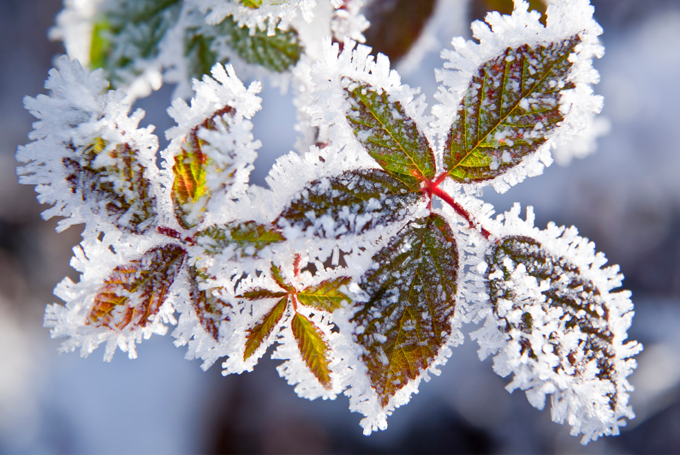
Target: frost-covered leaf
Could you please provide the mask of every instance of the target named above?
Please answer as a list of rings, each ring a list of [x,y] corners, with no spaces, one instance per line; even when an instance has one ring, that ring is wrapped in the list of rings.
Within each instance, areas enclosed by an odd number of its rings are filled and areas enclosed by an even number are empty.
[[[102,40],[108,45],[102,46],[100,52],[93,55],[97,58],[91,60],[91,66],[100,65],[106,72],[109,79],[115,87],[127,85],[135,77],[144,71],[148,62],[157,57],[160,51],[160,44],[168,31],[177,23],[182,5],[182,0],[113,0],[105,3],[96,23],[103,26],[94,27],[93,43]]]
[[[202,231],[197,234],[197,242],[201,245],[211,254],[219,254],[224,252],[228,248],[239,251],[248,256],[255,256],[260,251],[269,245],[285,241],[285,239],[278,229],[272,226],[263,225],[253,221],[246,222],[236,222],[224,225],[216,225]]]
[[[151,134],[152,128],[137,128],[144,113],[140,110],[129,116],[130,102],[120,91],[107,91],[108,83],[102,77],[101,71],[91,72],[63,56],[58,60],[45,85],[50,91],[49,95],[40,95],[36,98],[26,97],[25,106],[41,121],[34,123],[35,129],[29,136],[33,142],[17,150],[17,161],[25,163],[18,171],[21,183],[35,185],[41,202],[55,205],[43,213],[43,217],[63,216],[58,229],[94,220],[100,223],[108,222],[122,230],[138,234],[146,232],[153,224],[157,214],[155,199],[157,188],[154,181],[157,174],[155,162],[157,138]]]
[[[576,35],[564,40],[543,45],[524,45],[517,48],[508,48],[499,56],[486,62],[478,68],[459,107],[455,121],[450,130],[444,153],[444,166],[452,178],[460,182],[477,182],[496,178],[520,163],[523,158],[537,150],[564,118],[559,101],[564,91],[574,88],[574,84],[567,79],[573,63],[570,56],[580,41],[580,37]]]
[[[205,32],[204,27],[188,27],[185,33],[185,60],[187,68],[187,76],[191,79],[201,79],[203,75],[209,75],[212,67],[216,62],[224,64],[229,60],[225,58],[218,59],[218,55],[215,49],[213,48],[214,36]]]
[[[494,353],[494,370],[503,377],[513,374],[513,381],[506,388],[510,391],[518,388],[525,391],[531,404],[542,410],[547,395],[552,395],[552,417],[554,421],[572,425],[572,435],[583,434],[583,444],[602,435],[618,434],[618,427],[634,415],[628,404],[628,394],[632,389],[626,378],[635,369],[635,361],[630,358],[642,349],[635,341],[625,342],[631,322],[633,305],[628,291],[612,292],[622,284],[618,266],[602,268],[607,261],[603,254],[595,252],[593,243],[578,236],[575,228],[560,228],[551,223],[545,231],[533,227],[533,212],[529,210],[528,222],[519,219],[519,205],[512,210],[504,215],[504,224],[495,227],[508,233],[489,249],[486,259],[491,311],[483,328],[470,335],[479,341],[481,358]]]
[[[295,293],[296,291],[294,287],[291,284],[287,283],[283,275],[281,268],[276,265],[277,264],[271,263],[271,271],[272,277],[279,286],[290,293]]]
[[[223,310],[232,305],[219,298],[214,296],[211,290],[200,289],[200,285],[208,277],[205,273],[193,266],[189,268],[189,292],[192,306],[203,328],[207,332],[217,341],[219,341],[219,329],[221,321],[230,319],[225,315]]]
[[[293,198],[290,204],[281,214],[278,220],[279,227],[290,226],[314,235],[330,238],[338,238],[344,235],[357,235],[378,227],[403,220],[409,212],[409,208],[417,203],[422,197],[420,191],[413,190],[387,173],[377,169],[360,169],[346,172],[336,177],[327,177],[311,182],[306,188]]]
[[[241,58],[248,63],[260,65],[273,72],[283,72],[295,65],[300,58],[302,51],[297,32],[291,30],[283,31],[277,28],[273,34],[269,34],[265,31],[257,30],[252,33],[247,26],[241,26],[229,16],[219,24],[214,26],[214,30],[203,29],[205,34],[214,36],[219,43],[228,46]]]
[[[408,52],[420,36],[426,23],[433,13],[436,1],[432,0],[421,0],[417,2],[410,0],[375,0],[367,4],[364,14],[370,23],[370,27],[364,32],[366,39],[366,44],[372,47],[375,52],[379,52],[388,56],[391,62],[395,63]]]
[[[139,234],[148,230],[155,216],[155,198],[151,195],[149,182],[145,175],[146,169],[138,160],[138,150],[134,150],[127,144],[120,144],[111,150],[103,139],[96,138],[93,143],[82,150],[74,150],[77,157],[72,158],[66,157],[62,159],[67,172],[66,179],[73,193],[81,196],[93,209],[96,214],[101,207],[118,228]],[[112,163],[104,166],[97,166],[97,162]]]
[[[434,178],[436,169],[435,158],[426,138],[413,120],[406,113],[401,103],[391,99],[386,92],[379,93],[367,86],[358,85],[347,92],[351,107],[347,114],[347,118],[357,138],[365,147],[367,151],[383,169],[401,181],[412,190],[419,190],[421,181]]]
[[[330,372],[328,354],[329,349],[319,328],[312,322],[303,315],[296,313],[292,320],[291,327],[298,344],[299,349],[303,359],[309,368],[323,386],[329,388],[331,384]]]
[[[244,360],[248,359],[272,333],[282,318],[288,303],[288,297],[287,295],[278,301],[259,323],[252,328],[248,330],[244,354]]]
[[[175,157],[175,163],[173,167],[174,178],[172,196],[176,216],[179,222],[185,229],[189,229],[202,221],[204,209],[211,195],[206,183],[206,169],[213,161],[201,150],[206,141],[199,138],[198,133],[203,130],[214,131],[218,129],[217,122],[221,123],[222,128],[228,131],[228,126],[222,116],[233,116],[233,109],[228,106],[216,112],[202,123],[192,129],[181,146],[181,153]],[[220,172],[221,168],[210,169],[215,172]]]
[[[323,281],[317,285],[304,289],[297,294],[297,298],[300,303],[315,308],[331,312],[341,307],[343,301],[351,303],[351,299],[339,290],[340,287],[348,285],[352,280],[348,277],[340,277],[335,279]]]
[[[247,89],[234,73],[232,66],[223,67],[219,62],[212,69],[212,77],[204,76],[203,80],[193,83],[196,94],[189,105],[181,99],[176,99],[168,112],[179,124],[167,131],[166,136],[173,141],[162,154],[166,161],[166,172],[172,172],[172,197],[177,221],[187,230],[202,223],[207,212],[218,212],[227,201],[235,199],[245,192],[252,163],[257,155],[255,151],[260,145],[252,136],[252,124],[248,119],[260,108],[260,99],[256,95],[261,87],[255,82]],[[169,163],[173,163],[171,171]]]
[[[98,291],[88,318],[87,324],[99,327],[107,327],[113,330],[123,330],[129,326],[133,328],[145,326],[158,311],[183,264],[187,254],[184,249],[177,245],[170,244],[148,250],[140,259],[131,261],[125,265],[116,267],[105,281],[103,286]]]
[[[353,319],[357,325],[356,340],[366,350],[361,359],[368,367],[371,385],[379,397],[382,406],[386,407],[394,394],[429,368],[452,331],[451,319],[454,314],[458,272],[458,253],[453,233],[447,222],[440,215],[432,214],[409,224],[385,247],[373,257],[375,266],[362,277],[360,285],[370,298],[356,314]]]

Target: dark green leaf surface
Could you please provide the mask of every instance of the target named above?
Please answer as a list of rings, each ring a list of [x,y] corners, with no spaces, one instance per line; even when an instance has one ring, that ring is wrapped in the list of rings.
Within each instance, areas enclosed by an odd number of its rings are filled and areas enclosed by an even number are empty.
[[[568,58],[580,40],[577,35],[563,41],[532,47],[525,45],[515,49],[509,48],[502,54],[480,66],[474,75],[466,94],[458,109],[456,120],[449,134],[444,154],[444,164],[451,177],[460,182],[476,182],[492,179],[504,173],[521,162],[523,158],[534,152],[545,142],[546,138],[564,118],[559,108],[560,95],[563,91],[575,87],[567,78],[572,65]]]
[[[103,26],[93,28],[93,44],[101,42],[102,46],[94,49],[91,56],[91,68],[101,66],[105,71],[114,88],[128,83],[133,76],[141,72],[143,67],[140,61],[154,59],[159,53],[159,45],[168,30],[177,22],[182,4],[181,0],[115,0],[106,4],[104,10],[100,13],[97,23]]]
[[[293,30],[283,31],[276,28],[274,36],[269,36],[266,31],[256,30],[253,35],[247,26],[240,27],[231,17],[226,17],[224,21],[214,27],[214,31],[203,32],[209,35],[213,34],[218,39],[222,39],[237,55],[248,63],[260,65],[274,72],[283,72],[295,65],[301,56],[301,48],[297,33]]]
[[[354,316],[358,331],[357,342],[367,351],[361,358],[368,368],[371,384],[384,406],[388,404],[390,397],[430,366],[452,330],[450,319],[454,315],[458,268],[458,253],[453,233],[446,221],[438,215],[433,214],[409,224],[384,248],[372,258],[377,266],[362,277],[360,286],[369,296],[369,300]]]
[[[373,0],[362,11],[371,25],[364,33],[366,40],[366,44],[372,47],[375,53],[382,53],[388,56],[393,65],[410,50],[412,46],[418,39],[427,21],[433,14],[436,2],[435,0]]]
[[[116,267],[104,282],[103,287],[99,289],[95,298],[93,307],[85,324],[101,327],[107,327],[113,330],[122,330],[129,326],[134,328],[144,327],[150,322],[149,318],[157,314],[184,262],[187,254],[184,249],[176,245],[170,244],[148,250],[140,259],[130,261],[128,264]]]
[[[314,324],[302,315],[296,313],[293,318],[291,326],[294,335],[298,343],[298,347],[303,359],[312,372],[324,387],[329,388],[331,384],[329,362],[327,357],[328,347],[320,330]]]
[[[315,308],[331,312],[341,307],[342,301],[351,302],[351,299],[339,291],[340,286],[347,285],[351,282],[351,278],[347,277],[340,277],[333,280],[326,280],[315,286],[304,289],[297,294],[297,298],[300,303]]]
[[[560,327],[555,327],[556,331],[563,334],[558,338],[564,338],[564,333],[572,332],[577,329],[588,337],[577,349],[583,353],[562,349],[556,339],[554,352],[560,359],[559,369],[566,365],[578,367],[577,362],[583,365],[595,359],[599,370],[597,374],[598,379],[615,381],[614,349],[612,345],[613,336],[608,323],[608,312],[600,292],[592,282],[584,278],[580,270],[565,259],[554,257],[543,249],[542,245],[532,238],[521,236],[511,236],[502,239],[492,250],[487,259],[490,266],[488,271],[490,295],[497,316],[499,299],[512,300],[514,306],[522,307],[526,301],[516,301],[515,293],[509,284],[510,274],[517,266],[523,265],[529,275],[549,284],[549,288],[542,291],[545,301],[542,305],[547,312],[550,308],[559,307],[564,312],[560,319]],[[521,343],[528,355],[535,358],[532,346],[532,332],[534,325],[531,314],[526,312],[519,323],[502,318],[504,330],[519,329],[525,334]],[[616,407],[616,395],[611,393],[610,397],[612,409]]]
[[[147,170],[137,159],[138,150],[134,150],[127,144],[121,144],[110,151],[106,151],[106,141],[97,138],[91,145],[83,149],[77,158],[64,158],[63,163],[67,173],[67,180],[72,192],[81,194],[83,200],[88,201],[93,210],[104,210],[110,219],[119,229],[138,234],[146,232],[151,226],[156,215],[155,200],[151,193],[149,181],[145,175]],[[95,159],[102,153],[108,153],[115,164],[98,167],[94,166]]]
[[[207,252],[214,255],[218,254],[228,247],[232,247],[239,250],[244,254],[250,256],[256,256],[258,252],[269,245],[286,240],[277,228],[260,224],[253,221],[240,223],[232,223],[225,225],[216,225],[202,231],[197,234],[197,242],[206,249]]]
[[[290,204],[282,213],[277,222],[279,226],[292,225],[311,234],[327,238],[338,238],[344,235],[354,235],[361,234],[371,229],[400,221],[408,214],[408,210],[422,198],[420,191],[414,191],[387,173],[377,169],[365,169],[346,172],[337,177],[320,179],[312,182],[300,193],[293,198]]]
[[[382,168],[413,190],[419,189],[421,180],[433,178],[436,170],[435,159],[425,137],[419,130],[415,122],[405,112],[400,102],[391,100],[387,93],[378,94],[375,90],[365,86],[359,86],[348,92],[348,98],[351,108],[347,114],[347,118],[357,137],[367,151],[379,164]]]
[[[210,75],[212,66],[218,62],[218,55],[212,47],[215,37],[207,33],[204,26],[199,28],[190,28],[186,30],[185,43],[185,58],[189,79],[202,79],[202,75]],[[222,58],[219,63],[224,64],[228,61]]]

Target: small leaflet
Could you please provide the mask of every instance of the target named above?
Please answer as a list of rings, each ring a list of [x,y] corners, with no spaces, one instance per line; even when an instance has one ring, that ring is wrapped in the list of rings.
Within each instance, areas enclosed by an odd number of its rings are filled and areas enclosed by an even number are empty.
[[[331,382],[328,355],[329,348],[323,338],[323,335],[316,325],[304,316],[298,313],[293,316],[291,327],[303,359],[309,368],[323,386],[327,388],[331,388]]]
[[[223,129],[228,131],[228,126],[222,116],[233,116],[233,110],[229,105],[209,117],[202,123],[193,128],[180,147],[181,151],[175,158],[173,169],[174,179],[173,183],[172,196],[176,217],[182,227],[188,229],[198,224],[203,220],[205,208],[211,195],[206,180],[206,168],[214,162],[204,153],[202,149],[206,141],[198,137],[198,133],[203,130],[216,131],[218,128],[216,123],[220,122]],[[221,169],[210,169],[217,172]]]
[[[278,325],[282,318],[288,303],[288,295],[284,293],[284,297],[280,299],[272,309],[264,316],[263,320],[254,327],[248,330],[247,339],[243,358],[246,360],[259,348],[262,343],[268,339],[271,334]],[[244,294],[245,298],[256,300],[273,297],[277,294],[282,293],[268,293],[263,290],[259,290]]]
[[[328,238],[339,238],[346,235],[357,235],[378,227],[401,221],[410,213],[409,209],[423,197],[420,192],[412,189],[386,172],[376,169],[361,169],[343,172],[340,176],[323,178],[310,183],[297,195],[293,197],[291,203],[281,214],[277,222],[279,226],[294,226],[312,235]]]
[[[299,303],[321,310],[331,312],[341,307],[342,303],[352,301],[349,297],[339,290],[340,287],[349,285],[352,280],[348,277],[340,277],[333,280],[327,280],[323,281],[317,285],[302,290],[297,296]]]
[[[104,286],[97,292],[93,307],[88,317],[87,324],[100,327],[107,327],[113,330],[122,330],[128,328],[144,327],[150,322],[150,318],[156,314],[163,303],[185,260],[187,254],[185,250],[177,245],[169,244],[148,250],[140,259],[132,261],[126,265],[116,267],[104,282]]]
[[[247,256],[255,256],[266,247],[287,240],[276,227],[260,224],[254,221],[248,221],[246,222],[236,222],[223,225],[214,225],[200,232],[196,235],[197,243],[203,247],[209,253],[213,255],[221,254],[226,250],[230,248]]]
[[[440,215],[432,214],[409,224],[384,248],[374,256],[373,261],[376,266],[362,277],[360,286],[370,297],[353,319],[357,325],[356,341],[366,350],[361,359],[368,368],[371,386],[376,392],[383,407],[387,407],[393,395],[429,368],[452,331],[451,319],[455,310],[458,270],[458,253],[453,232],[447,222]]]
[[[406,113],[400,102],[391,100],[386,92],[380,93],[366,86],[359,86],[347,91],[350,109],[347,114],[347,118],[357,138],[383,169],[402,182],[412,190],[420,189],[420,182],[426,179],[433,179],[436,169],[434,154],[430,148],[427,140],[414,121]]]
[[[242,360],[247,360],[267,342],[276,330],[286,331],[289,326],[296,341],[302,359],[321,385],[327,389],[331,389],[329,347],[322,332],[315,323],[299,312],[299,305],[331,313],[340,308],[343,302],[350,303],[351,299],[338,289],[350,283],[351,277],[338,277],[332,280],[327,280],[298,290],[294,285],[287,282],[283,275],[281,268],[272,263],[271,268],[271,277],[279,289],[275,290],[259,287],[247,290],[237,297],[252,301],[270,301],[278,298],[277,303],[248,331]],[[292,318],[285,311],[292,306]]]
[[[562,93],[576,86],[567,79],[573,63],[568,59],[581,40],[577,35],[567,39],[545,45],[530,46],[525,44],[517,48],[508,48],[499,56],[481,65],[474,74],[464,98],[458,108],[456,119],[449,132],[444,153],[444,165],[450,176],[458,182],[478,182],[496,178],[519,164],[524,157],[537,151],[554,129],[564,120],[559,101]]]
[[[201,290],[199,284],[208,277],[206,273],[192,266],[189,269],[189,293],[192,306],[204,330],[209,333],[215,341],[219,341],[219,329],[221,321],[226,320],[228,322],[229,318],[223,314],[223,309],[232,305],[214,296],[210,290]]]

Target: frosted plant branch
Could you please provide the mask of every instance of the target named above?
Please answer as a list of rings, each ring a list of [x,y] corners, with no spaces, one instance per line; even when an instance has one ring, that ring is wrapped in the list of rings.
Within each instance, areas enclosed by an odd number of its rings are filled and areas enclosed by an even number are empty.
[[[187,358],[201,358],[205,369],[221,359],[224,375],[251,371],[270,346],[277,345],[272,358],[285,360],[277,369],[301,397],[333,399],[341,392],[349,396],[350,410],[362,413],[364,433],[387,428],[387,418],[435,374],[463,339],[463,323],[484,322],[472,335],[480,345],[480,358],[494,355],[494,372],[513,379],[507,388],[525,390],[530,403],[540,409],[551,394],[553,421],[568,423],[584,442],[617,432],[634,415],[627,401],[638,342],[625,342],[633,313],[628,291],[617,291],[623,276],[572,227],[534,228],[532,209],[520,220],[518,206],[499,216],[477,196],[486,184],[501,192],[550,166],[552,149],[588,128],[603,102],[591,89],[599,77],[591,61],[603,54],[593,10],[586,0],[559,0],[548,6],[546,26],[525,1],[517,1],[512,16],[493,13],[472,25],[475,42],[454,38],[435,77],[441,83],[431,110],[419,90],[404,85],[387,57],[360,43],[367,25],[360,1],[143,1],[133,6],[117,0],[95,2],[67,2],[56,29],[69,49],[104,68],[92,72],[63,56],[45,83],[50,94],[26,99],[26,106],[38,119],[29,145],[18,149],[20,182],[35,185],[41,202],[53,204],[44,217],[61,216],[59,230],[80,222],[86,226],[72,264],[82,275],[78,284],[66,279],[54,291],[67,305],[49,305],[44,320],[54,337],[67,337],[61,349],[87,355],[104,342],[107,361],[118,347],[135,357],[135,344],[174,325],[175,345],[188,345]],[[267,178],[269,190],[248,184],[258,146],[249,120],[261,107],[259,81],[245,88],[236,71],[294,87],[301,136],[297,152],[280,157]],[[128,115],[131,102],[161,80],[179,82],[179,94],[186,95],[193,75],[191,103],[176,99],[168,111],[178,125],[165,132],[171,144],[160,153],[162,167],[156,168],[157,141],[152,128],[137,128],[143,112]],[[118,88],[108,91],[107,75]],[[132,36],[149,38],[143,46]],[[434,198],[445,203],[435,210]]]

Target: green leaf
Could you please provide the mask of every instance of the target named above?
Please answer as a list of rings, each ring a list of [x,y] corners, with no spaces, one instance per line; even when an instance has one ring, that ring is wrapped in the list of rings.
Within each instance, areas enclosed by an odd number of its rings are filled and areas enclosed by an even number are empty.
[[[329,349],[323,337],[322,333],[314,324],[301,314],[296,313],[293,318],[291,326],[295,337],[298,343],[298,347],[303,359],[309,368],[323,386],[330,389],[331,384],[329,362],[327,355]]]
[[[289,293],[294,293],[296,292],[295,288],[286,282],[283,276],[280,268],[273,263],[272,262],[271,269],[272,277],[281,288],[285,290]]]
[[[223,309],[231,306],[230,304],[216,297],[208,290],[200,290],[199,283],[204,282],[208,277],[206,273],[193,266],[189,267],[189,292],[191,303],[202,326],[216,341],[219,341],[219,328],[221,321],[230,319],[223,313]]]
[[[211,196],[210,192],[206,184],[206,168],[213,162],[203,153],[202,148],[207,143],[198,137],[200,130],[217,130],[217,122],[221,122],[224,127],[229,128],[223,119],[223,115],[233,115],[233,109],[228,106],[215,112],[206,120],[192,129],[181,146],[181,152],[175,158],[173,169],[174,178],[172,193],[171,193],[177,220],[186,230],[200,223],[203,219],[205,207]],[[219,172],[218,168],[210,171]]]
[[[243,294],[238,296],[249,300],[259,300],[271,298],[280,298],[288,295],[288,292],[272,291],[268,289],[262,288],[256,288],[249,291],[244,292]]]
[[[452,331],[451,320],[454,313],[458,270],[458,253],[453,233],[447,222],[440,215],[432,214],[409,224],[380,251],[373,258],[375,266],[362,277],[360,286],[369,295],[369,300],[356,314],[353,319],[357,325],[356,341],[366,350],[361,359],[368,367],[371,385],[380,398],[383,407],[388,405],[390,397],[430,366]]]
[[[202,231],[197,234],[197,242],[206,249],[209,254],[218,254],[227,248],[232,247],[240,251],[247,256],[256,256],[261,250],[270,245],[281,242],[286,240],[277,228],[260,224],[253,221],[238,223],[236,222],[224,225],[215,225]]]
[[[555,347],[553,352],[560,360],[553,368],[557,370],[579,366],[595,361],[599,371],[596,375],[599,379],[616,382],[615,350],[612,344],[613,334],[609,326],[608,312],[603,295],[593,282],[583,277],[582,271],[563,257],[555,257],[545,250],[541,243],[529,237],[521,236],[510,236],[502,239],[493,247],[487,259],[488,265],[489,292],[496,317],[502,321],[502,328],[506,333],[516,328],[523,333],[521,342],[522,352],[535,359],[533,331],[545,327],[537,327],[529,311],[532,305],[541,305],[547,314],[552,308],[561,308],[561,313],[552,330],[560,335],[547,341]],[[532,300],[516,295],[522,290],[513,285],[512,274],[520,264],[526,269],[526,273],[547,286],[541,292],[545,301]],[[585,339],[570,349],[564,349],[559,342],[579,332],[586,335]],[[516,308],[524,312],[518,321],[508,316],[513,311],[505,305],[500,308],[501,300],[512,303],[512,309]],[[616,392],[609,395],[611,408],[616,409]],[[542,350],[544,345],[539,341]]]
[[[144,327],[150,322],[149,318],[157,313],[182,266],[187,255],[184,249],[176,245],[170,244],[148,250],[141,258],[124,265],[116,267],[104,282],[104,286],[98,290],[94,300],[94,304],[86,323],[93,326],[107,327],[113,330],[122,330],[129,326],[135,327]]]
[[[185,61],[189,78],[201,79],[203,75],[210,75],[212,66],[218,62],[222,64],[226,63],[228,59],[218,59],[217,53],[212,47],[215,37],[205,33],[205,26],[198,28],[189,28],[186,30],[185,43]]]
[[[111,50],[112,44],[111,40],[106,36],[110,34],[111,26],[110,22],[106,20],[102,20],[95,23],[93,27],[92,38],[90,52],[90,69],[103,68],[106,66],[106,61]]]
[[[347,113],[347,118],[357,138],[382,168],[414,191],[420,189],[420,182],[434,177],[436,169],[435,158],[426,138],[419,130],[414,120],[408,117],[399,101],[392,100],[384,91],[380,94],[368,86],[359,86],[347,92],[351,110]]]
[[[217,39],[222,40],[241,58],[248,63],[260,65],[274,72],[283,72],[294,66],[300,58],[302,50],[297,33],[293,30],[283,31],[277,28],[274,35],[270,36],[264,31],[257,29],[252,35],[250,29],[246,26],[239,27],[237,22],[231,17],[227,17],[219,24],[214,26],[214,30],[203,29],[205,34],[214,35]]]
[[[427,21],[433,15],[436,0],[420,0],[416,2],[412,0],[373,0],[362,11],[371,25],[364,33],[366,44],[372,47],[374,51],[382,53],[388,56],[391,62],[395,63],[408,52],[420,36]]]
[[[260,7],[261,5],[262,7],[262,0],[239,0],[240,3],[247,7],[255,9]]]
[[[492,179],[506,172],[520,163],[524,157],[534,152],[545,142],[547,137],[564,119],[559,107],[560,93],[575,86],[566,79],[573,63],[568,59],[581,39],[576,35],[562,41],[533,47],[526,45],[516,48],[509,48],[499,56],[481,65],[475,73],[465,96],[458,109],[456,120],[449,133],[444,154],[444,167],[453,179],[460,182],[477,182]]]
[[[138,150],[133,149],[127,144],[120,144],[111,150],[107,150],[107,143],[102,139],[95,139],[92,144],[77,152],[78,159],[62,158],[67,172],[67,181],[73,193],[80,193],[85,201],[96,211],[103,208],[111,221],[120,229],[137,234],[142,234],[150,228],[156,216],[155,199],[151,194],[150,183],[146,176],[146,169],[137,159]],[[101,153],[107,153],[109,160],[115,164],[98,167],[94,165],[95,160]]]
[[[317,180],[308,184],[305,189],[293,198],[290,204],[281,214],[276,222],[280,226],[292,225],[308,233],[327,238],[339,238],[345,235],[356,235],[364,233],[379,226],[383,226],[403,220],[411,207],[423,197],[420,191],[413,190],[387,173],[377,169],[364,169],[345,172],[339,176]]]
[[[279,301],[264,317],[256,326],[248,330],[244,354],[244,360],[247,360],[260,346],[270,335],[280,321],[285,311],[289,297],[286,296]]]
[[[342,301],[351,302],[351,299],[338,290],[342,285],[347,285],[351,282],[351,278],[347,277],[340,277],[333,280],[326,280],[313,287],[307,288],[299,292],[297,296],[299,303],[322,310],[331,312],[341,307]]]
[[[99,14],[95,24],[108,24],[106,29],[94,27],[93,34],[93,43],[100,39],[109,43],[99,52],[95,50],[96,59],[91,61],[91,67],[103,67],[114,88],[125,85],[136,75],[141,73],[146,65],[142,62],[154,59],[160,52],[159,46],[167,31],[177,22],[182,4],[181,0],[116,0],[106,4],[105,8]]]

